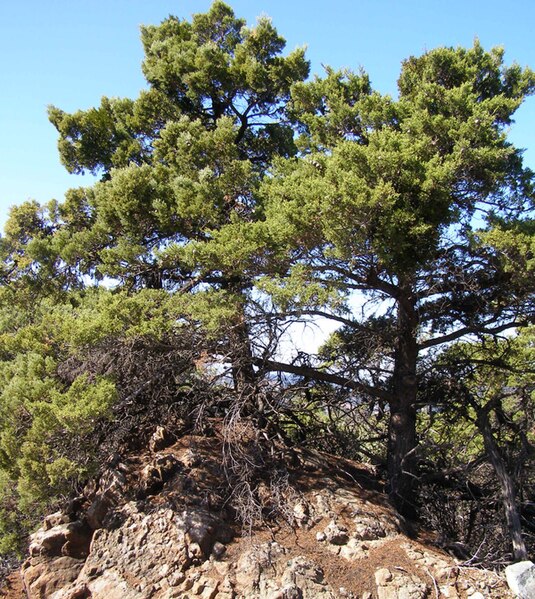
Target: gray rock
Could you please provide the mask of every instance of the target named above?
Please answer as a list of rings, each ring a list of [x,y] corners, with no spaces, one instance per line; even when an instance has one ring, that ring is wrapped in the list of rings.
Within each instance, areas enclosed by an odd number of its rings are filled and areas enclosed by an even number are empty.
[[[514,593],[521,599],[533,599],[535,596],[535,564],[530,561],[522,561],[508,566],[505,571],[508,584],[513,593]]]
[[[324,533],[328,542],[334,545],[346,545],[349,539],[349,535],[347,529],[343,526],[338,525],[335,521],[331,521],[331,523],[325,528]]]

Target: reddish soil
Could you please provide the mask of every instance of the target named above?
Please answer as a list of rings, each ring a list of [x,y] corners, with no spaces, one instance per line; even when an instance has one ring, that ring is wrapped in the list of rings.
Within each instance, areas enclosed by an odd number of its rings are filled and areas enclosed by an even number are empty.
[[[0,598],[5,599],[25,599],[26,595],[23,589],[23,587],[19,572],[15,571],[9,575],[0,587]]]

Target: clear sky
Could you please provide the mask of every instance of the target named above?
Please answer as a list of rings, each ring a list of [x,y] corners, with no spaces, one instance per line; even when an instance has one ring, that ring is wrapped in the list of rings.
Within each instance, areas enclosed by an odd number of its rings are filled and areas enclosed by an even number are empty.
[[[45,202],[52,198],[61,199],[66,189],[90,183],[90,179],[68,174],[60,164],[56,148],[56,131],[47,120],[46,108],[51,103],[68,112],[99,105],[101,96],[135,97],[144,84],[140,68],[142,57],[139,30],[140,24],[156,24],[170,14],[185,18],[209,8],[211,0],[0,0],[0,75],[2,83],[0,97],[0,227],[5,221],[8,207],[30,198]],[[441,45],[469,46],[477,36],[486,48],[501,44],[506,50],[506,61],[535,67],[535,2],[531,0],[512,0],[508,3],[494,0],[235,0],[229,2],[237,14],[252,24],[258,15],[267,14],[287,40],[289,49],[306,44],[313,72],[322,73],[322,64],[336,67],[365,68],[379,91],[395,94],[400,60]],[[530,98],[518,113],[510,136],[516,145],[526,149],[525,161],[535,171],[535,98]]]

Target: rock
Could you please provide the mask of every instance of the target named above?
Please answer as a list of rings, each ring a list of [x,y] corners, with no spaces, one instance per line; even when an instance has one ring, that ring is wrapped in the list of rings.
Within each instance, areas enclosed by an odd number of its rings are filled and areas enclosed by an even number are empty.
[[[366,543],[359,541],[354,538],[350,538],[348,543],[340,548],[339,555],[349,561],[353,561],[362,559],[368,557],[369,553],[369,549],[370,543]],[[372,542],[376,544],[378,542]]]
[[[369,540],[375,540],[386,536],[386,531],[380,523],[375,520],[367,519],[362,520],[358,520],[355,525],[355,531],[354,536],[359,539],[364,541]]]
[[[535,565],[530,561],[522,561],[508,566],[505,571],[507,582],[512,592],[516,594],[521,599],[533,599],[535,596]]]
[[[88,553],[91,540],[92,533],[83,523],[78,521],[78,522],[59,524],[51,528],[41,528],[37,532],[30,536],[30,543],[29,550],[30,556],[44,555],[55,556],[64,555],[77,558],[85,557]],[[45,527],[51,523],[45,521]]]
[[[317,493],[315,497],[316,503],[316,509],[318,514],[322,516],[330,516],[332,513],[331,503],[326,495],[321,493]]]
[[[33,577],[39,579],[38,584],[47,588],[64,586],[65,599],[73,593],[80,593],[80,588],[85,588],[93,599],[124,599],[145,597],[136,590],[140,584],[142,589],[161,589],[175,587],[188,579],[183,573],[196,564],[204,563],[211,552],[216,540],[214,518],[209,512],[192,509],[179,514],[167,509],[160,509],[148,514],[139,511],[132,502],[124,506],[121,526],[115,530],[99,529],[93,536],[90,553],[85,562],[78,563],[77,570],[59,582],[52,583],[34,568]],[[41,547],[53,545],[55,552],[65,537],[65,530],[69,525],[61,525],[41,536]],[[205,599],[212,599],[217,593],[218,580],[204,579],[197,583],[198,595]],[[28,587],[37,588],[37,583],[28,580]],[[32,598],[42,596],[36,593],[28,595]],[[69,588],[69,582],[75,583]]]
[[[386,568],[380,568],[375,573],[375,579],[377,587],[377,595],[378,599],[423,599],[427,598],[428,588],[424,582],[404,571],[397,571],[393,572]]]
[[[224,554],[225,553],[227,548],[224,544],[219,541],[215,542],[212,549],[212,553],[216,559],[220,559]]]
[[[61,554],[61,548],[66,542],[67,528],[68,524],[62,524],[54,527],[45,529],[45,528],[40,529],[35,533],[30,535],[29,556],[36,556],[46,554],[52,556],[56,556]]]
[[[468,599],[485,599],[485,597],[481,592],[477,591],[476,592],[468,596]]]
[[[317,461],[307,469],[306,457],[300,453],[300,462],[307,473],[304,486],[289,473],[287,497],[282,490],[278,502],[286,508],[278,521],[253,528],[249,537],[240,537],[233,510],[227,510],[219,492],[223,478],[218,454],[210,455],[209,446],[198,435],[158,453],[143,450],[138,456],[114,456],[101,477],[86,487],[77,509],[67,514],[58,512],[46,518],[41,529],[31,536],[31,555],[21,570],[28,599],[298,599],[334,599],[342,596],[351,599],[420,599],[436,595],[428,584],[433,577],[443,597],[465,599],[469,586],[474,599],[489,592],[503,599],[510,596],[503,583],[489,573],[471,576],[443,554],[401,534],[392,512],[382,499],[357,486],[340,488],[333,463]],[[261,505],[270,505],[274,489],[262,479],[255,490],[267,500]],[[369,569],[376,564],[374,588],[362,574]],[[377,555],[386,556],[386,562],[377,563]]]
[[[325,528],[324,533],[328,542],[334,545],[343,545],[347,543],[349,539],[349,535],[346,527],[337,525],[335,521],[331,521],[327,527]]]
[[[21,569],[21,574],[24,588],[28,597],[32,598],[47,599],[52,597],[54,593],[66,588],[76,580],[84,564],[83,561],[70,557],[64,556],[51,559],[41,556],[28,559],[23,565]]]
[[[294,585],[289,585],[280,590],[274,597],[280,597],[280,599],[302,599],[303,595],[302,591]]]
[[[174,587],[178,586],[184,582],[186,578],[186,575],[181,571],[175,571],[167,580],[168,583],[170,587]]]
[[[393,578],[392,574],[389,570],[385,568],[380,568],[382,569],[377,570],[375,574],[375,578],[377,586],[386,586]]]
[[[310,515],[309,509],[307,505],[303,502],[298,502],[293,509],[293,513],[295,520],[298,525],[302,527],[306,525],[309,519]]]
[[[112,503],[109,497],[102,495],[97,497],[91,504],[87,510],[86,515],[86,520],[89,526],[94,530],[104,527],[105,519],[112,507]]]
[[[104,472],[100,480],[100,494],[105,495],[117,504],[125,494],[127,481],[125,474],[118,469],[110,468]]]
[[[58,511],[45,517],[43,521],[43,527],[46,532],[52,528],[53,528],[62,524],[65,524],[69,522],[69,518],[63,513]]]
[[[137,495],[139,499],[144,499],[149,495],[156,495],[161,491],[165,483],[170,480],[181,465],[177,458],[173,455],[157,455],[152,461],[143,468],[141,475],[141,484]]]
[[[165,448],[170,446],[173,443],[174,439],[173,435],[162,426],[158,426],[152,436],[149,442],[149,447],[150,451],[154,453],[160,451]]]
[[[324,579],[323,570],[312,560],[304,556],[298,556],[288,560],[284,548],[277,543],[266,543],[252,549],[241,556],[237,564],[235,575],[236,579],[236,590],[239,597],[254,599],[288,599],[292,598],[305,599],[335,599],[336,595]]]
[[[90,591],[85,583],[76,584],[68,589],[61,590],[57,592],[53,595],[53,599],[87,599],[91,597]]]

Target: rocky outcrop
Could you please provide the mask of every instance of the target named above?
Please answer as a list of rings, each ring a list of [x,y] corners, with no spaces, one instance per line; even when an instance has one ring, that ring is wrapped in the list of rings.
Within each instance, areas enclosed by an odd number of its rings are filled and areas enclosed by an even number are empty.
[[[395,599],[512,597],[500,577],[458,564],[451,556],[404,534],[404,525],[376,487],[370,474],[353,464],[325,456],[295,452],[277,517],[244,535],[219,494],[222,476],[219,460],[221,448],[216,437],[211,439],[189,436],[168,447],[170,437],[157,430],[157,438],[146,454],[125,458],[116,457],[106,470],[66,514],[55,514],[44,520],[43,527],[32,536],[29,557],[21,571],[25,589],[29,599],[168,599],[173,597],[211,599],[332,599],[340,597],[366,599]]]

